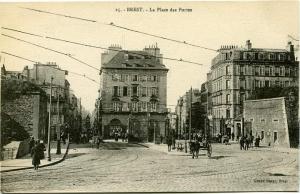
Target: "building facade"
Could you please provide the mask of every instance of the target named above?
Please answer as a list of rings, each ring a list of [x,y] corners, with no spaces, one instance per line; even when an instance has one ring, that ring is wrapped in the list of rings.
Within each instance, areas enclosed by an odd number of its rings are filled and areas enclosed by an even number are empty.
[[[200,96],[201,94],[199,89],[192,89],[192,96],[191,94],[191,90],[189,90],[182,96],[178,98],[177,104],[175,108],[175,112],[177,116],[178,123],[176,131],[179,138],[185,138],[183,137],[186,132],[187,134],[189,130],[190,114],[191,108],[194,113],[194,115],[192,112],[192,116],[194,119],[192,118],[192,128],[193,126],[193,120],[195,121],[196,119],[200,119],[200,115],[195,113],[199,111]]]
[[[127,132],[133,141],[147,141],[151,142],[159,140],[160,135],[165,136],[167,113],[167,75],[168,69],[163,65],[159,48],[153,46],[140,51],[126,51],[117,46],[111,46],[109,52],[102,54],[100,80],[99,98],[95,106],[100,110],[98,119],[101,126],[100,130],[104,138],[111,138],[114,132]]]
[[[212,103],[211,112],[212,118],[211,120],[214,131],[214,135],[219,134],[228,134],[235,133],[236,138],[241,133],[241,129],[243,108],[243,102],[248,99],[252,92],[257,88],[278,86],[283,87],[298,86],[298,63],[295,59],[294,47],[290,43],[287,50],[285,49],[270,49],[252,48],[251,40],[248,40],[245,47],[240,48],[235,46],[223,46],[218,50],[219,54],[213,59],[210,72],[211,76],[209,81],[212,87],[211,97]]]
[[[295,128],[295,121],[297,124],[297,120],[292,118],[289,113],[290,111],[289,100],[285,99],[285,97],[276,98],[253,100],[246,100],[244,103],[244,111],[243,115],[245,120],[245,123],[249,123],[248,127],[245,126],[243,131],[244,135],[252,134],[255,137],[261,137],[261,143],[268,146],[290,147],[292,143],[292,145],[298,145],[299,139],[293,137],[295,136],[299,137],[299,127]]]

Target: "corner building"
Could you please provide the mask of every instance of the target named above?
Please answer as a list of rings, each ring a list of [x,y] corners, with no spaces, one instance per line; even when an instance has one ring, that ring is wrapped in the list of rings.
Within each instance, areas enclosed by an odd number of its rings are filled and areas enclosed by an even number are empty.
[[[126,51],[118,46],[111,46],[109,51],[102,54],[101,59],[100,84],[99,97],[100,103],[99,103],[101,130],[103,137],[107,139],[112,137],[114,131],[127,132],[131,141],[141,141],[156,142],[160,141],[160,136],[165,137],[166,132],[167,113],[166,102],[167,94],[167,74],[168,70],[162,62],[162,56],[160,53],[160,49],[155,46],[143,49],[142,51]]]
[[[244,101],[249,98],[253,90],[257,88],[278,86],[283,87],[298,86],[298,63],[295,59],[294,47],[289,41],[287,49],[275,49],[253,48],[250,40],[248,40],[245,47],[227,46],[223,46],[218,50],[219,54],[212,60],[211,71],[210,70],[211,77],[209,81],[212,86],[211,98],[212,102],[212,107],[210,111],[213,119],[211,120],[213,128],[213,136],[216,136],[218,133],[223,134],[230,134],[234,131],[235,137],[241,136],[243,126],[242,117]]]

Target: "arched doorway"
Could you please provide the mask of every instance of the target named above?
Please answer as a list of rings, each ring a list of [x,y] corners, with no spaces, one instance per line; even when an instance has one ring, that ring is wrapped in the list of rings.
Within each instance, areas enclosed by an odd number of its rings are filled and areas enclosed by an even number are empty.
[[[121,133],[125,128],[126,131],[126,128],[121,122],[119,119],[112,119],[108,125],[106,127],[105,125],[104,134],[104,138],[113,138],[115,132]]]

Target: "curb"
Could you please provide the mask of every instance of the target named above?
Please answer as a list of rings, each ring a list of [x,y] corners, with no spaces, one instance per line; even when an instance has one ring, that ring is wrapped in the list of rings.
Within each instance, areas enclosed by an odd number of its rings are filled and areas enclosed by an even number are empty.
[[[68,142],[67,148],[65,153],[63,157],[59,160],[51,163],[39,166],[39,168],[41,168],[54,165],[60,163],[65,160],[66,157],[68,153],[70,143]],[[5,172],[9,172],[22,170],[33,169],[34,167],[32,166],[30,167],[26,167],[14,169],[12,169],[0,171],[1,173]]]
[[[139,145],[143,147],[150,148],[150,147],[142,143],[129,142],[132,144],[134,144]]]

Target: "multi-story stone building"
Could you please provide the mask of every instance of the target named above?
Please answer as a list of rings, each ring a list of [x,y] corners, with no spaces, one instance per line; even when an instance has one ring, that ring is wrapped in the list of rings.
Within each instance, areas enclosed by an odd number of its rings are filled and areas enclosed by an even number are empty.
[[[297,116],[293,116],[296,111],[297,113],[297,107],[293,106],[291,99],[283,97],[275,98],[253,100],[246,100],[244,104],[245,108],[244,109],[243,115],[246,123],[248,123],[247,127],[244,127],[243,135],[251,134],[255,137],[260,137],[261,143],[269,146],[290,147],[297,147],[299,144],[299,124],[297,120]]]
[[[235,46],[223,46],[218,50],[218,54],[212,61],[211,70],[210,72],[211,76],[210,80],[212,87],[212,94],[211,96],[213,105],[211,109],[212,115],[213,128],[215,129],[215,134],[219,133],[226,134],[234,132],[236,136],[241,135],[243,103],[251,94],[256,88],[279,86],[283,87],[298,86],[298,63],[295,59],[294,48],[290,43],[288,49],[272,49],[252,48],[251,40],[248,40],[245,47],[240,48]]]
[[[192,97],[191,94],[191,90],[188,91],[182,96],[178,99],[177,104],[175,108],[175,112],[177,116],[178,120],[178,127],[176,130],[177,134],[178,137],[183,138],[184,133],[188,133],[189,127],[190,114],[191,106],[193,110],[193,103],[199,103],[200,101],[200,93],[199,89],[193,89],[192,92]],[[199,117],[200,120],[200,115],[195,115],[195,114],[191,116]]]
[[[99,122],[101,125],[101,132],[105,139],[111,137],[114,131],[125,132],[127,131],[131,140],[144,141],[155,141],[159,139],[160,135],[165,136],[165,127],[167,116],[167,110],[166,106],[167,100],[167,75],[168,69],[163,65],[159,47],[153,46],[140,51],[126,51],[117,46],[111,46],[109,51],[102,54],[101,65],[99,99],[96,108],[100,108],[100,115]]]

